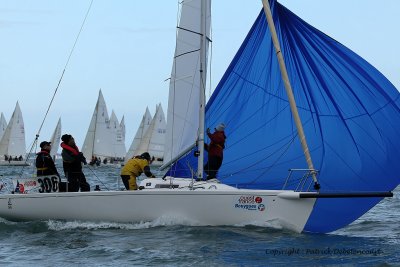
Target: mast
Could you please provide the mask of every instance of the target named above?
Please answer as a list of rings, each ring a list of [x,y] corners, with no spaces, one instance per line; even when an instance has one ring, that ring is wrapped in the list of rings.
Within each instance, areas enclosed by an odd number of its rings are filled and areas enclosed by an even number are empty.
[[[301,144],[308,166],[311,171],[312,177],[314,181],[314,188],[319,190],[320,186],[316,177],[316,173],[313,164],[310,152],[307,143],[303,128],[294,97],[292,89],[283,57],[280,46],[276,31],[271,12],[268,0],[262,0],[263,5],[268,24],[271,34],[272,39],[276,52],[283,81],[290,105]]]
[[[201,25],[200,30],[201,28],[200,37],[201,35],[200,42],[201,42],[200,47],[200,89],[199,91],[200,95],[200,99],[199,103],[200,107],[199,112],[199,124],[198,143],[197,141],[199,151],[198,162],[197,179],[203,179],[204,151],[204,128],[205,118],[204,120],[205,114],[205,95],[206,73],[206,63],[207,65],[206,56],[206,43],[207,39],[206,34],[206,19],[207,5],[207,1],[203,0],[201,2]]]

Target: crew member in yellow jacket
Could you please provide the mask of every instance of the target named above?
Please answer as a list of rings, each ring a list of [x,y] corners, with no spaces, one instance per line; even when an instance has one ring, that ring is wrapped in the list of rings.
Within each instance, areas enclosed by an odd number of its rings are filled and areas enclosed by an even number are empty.
[[[145,152],[139,156],[136,156],[129,160],[128,161],[122,169],[120,175],[124,184],[125,188],[128,190],[137,190],[136,178],[142,174],[143,173],[148,177],[154,178],[155,176],[151,173],[149,165],[151,162],[151,158],[149,153]]]

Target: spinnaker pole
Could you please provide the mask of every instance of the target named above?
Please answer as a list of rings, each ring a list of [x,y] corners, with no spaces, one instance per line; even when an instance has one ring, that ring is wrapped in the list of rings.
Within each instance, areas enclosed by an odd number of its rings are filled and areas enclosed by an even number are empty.
[[[295,123],[300,140],[301,144],[308,166],[311,171],[314,182],[314,188],[319,190],[320,186],[317,179],[316,174],[309,149],[307,143],[303,128],[294,97],[287,71],[277,35],[275,27],[273,20],[271,11],[268,0],[262,0],[264,12],[266,16],[272,39],[276,52],[283,81],[290,105],[291,111],[293,115]]]

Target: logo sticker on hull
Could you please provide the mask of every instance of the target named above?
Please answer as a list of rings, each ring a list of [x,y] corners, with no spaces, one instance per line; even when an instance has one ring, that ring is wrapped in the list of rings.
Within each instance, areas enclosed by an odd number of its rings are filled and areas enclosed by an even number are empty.
[[[262,204],[263,200],[262,197],[258,196],[240,196],[237,202],[234,206],[235,208],[240,209],[250,210],[257,211],[263,211],[265,210],[265,206],[266,205]]]

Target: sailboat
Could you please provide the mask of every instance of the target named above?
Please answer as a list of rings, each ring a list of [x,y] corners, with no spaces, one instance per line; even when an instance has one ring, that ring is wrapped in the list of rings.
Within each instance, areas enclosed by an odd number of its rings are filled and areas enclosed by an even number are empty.
[[[113,151],[112,160],[120,162],[124,160],[123,159],[126,153],[124,134],[124,132],[123,134],[124,128],[122,128],[114,111],[112,111],[110,122],[111,138],[112,136],[111,142],[112,140]],[[122,119],[121,124],[123,121]],[[124,127],[124,122],[123,125]]]
[[[135,155],[139,155],[147,151],[154,159],[152,163],[153,166],[161,166],[163,161],[166,129],[166,122],[164,113],[161,104],[158,104],[156,108],[156,112],[150,123],[150,124],[143,137],[136,151],[135,150]]]
[[[2,160],[0,160],[0,165],[21,165],[25,166],[29,165],[26,161],[26,153],[25,134],[24,123],[21,110],[18,101],[10,120],[1,138],[0,143],[0,155],[2,155]],[[7,160],[5,159],[7,155]]]
[[[0,122],[0,141],[7,127],[7,123],[3,113],[1,111]]]
[[[121,149],[120,153],[122,161],[124,161],[126,153],[126,148],[125,144],[126,138],[126,130],[125,121],[125,117],[123,116],[119,125],[120,135],[121,133],[121,139],[120,143],[124,144],[123,145],[123,149]],[[122,147],[121,144],[120,147]]]
[[[58,122],[49,142],[52,144],[50,153],[51,157],[55,160],[60,143],[61,137],[61,118],[59,118]]]
[[[205,113],[205,127],[203,123],[205,67],[207,60],[206,46],[209,38],[210,1],[181,1],[181,15],[177,32],[177,40],[171,84],[185,78],[176,72],[184,62],[183,55],[197,53],[195,68],[201,73],[190,75],[200,77],[197,107],[199,114],[196,138],[184,145],[172,134],[171,138],[179,147],[168,157],[169,175],[164,180],[159,178],[143,180],[138,191],[121,191],[31,194],[5,194],[0,196],[0,216],[11,220],[32,220],[55,219],[131,222],[148,221],[164,216],[175,216],[202,225],[264,224],[273,221],[297,232],[330,232],[349,224],[367,211],[385,197],[393,196],[391,192],[400,182],[398,175],[400,168],[396,161],[400,150],[400,118],[399,93],[385,77],[363,59],[336,41],[307,24],[275,0],[263,1],[264,7],[209,101]],[[223,165],[219,172],[218,181],[200,181],[175,177],[202,178],[204,128],[213,126],[221,121],[225,122],[228,141]],[[195,158],[190,143],[197,143],[200,156]],[[168,125],[176,119],[168,117]],[[292,83],[294,93],[289,92]],[[300,172],[305,175],[293,175]]]
[[[100,89],[98,98],[92,117],[82,148],[82,153],[89,162],[93,155],[95,157],[99,157],[102,159],[107,158],[111,158],[114,151],[111,133],[110,128],[110,121],[108,113],[106,104],[101,90]]]
[[[146,106],[146,110],[142,118],[141,122],[128,151],[125,157],[125,162],[126,162],[134,156],[139,155],[137,150],[152,120],[152,117],[148,108]]]

